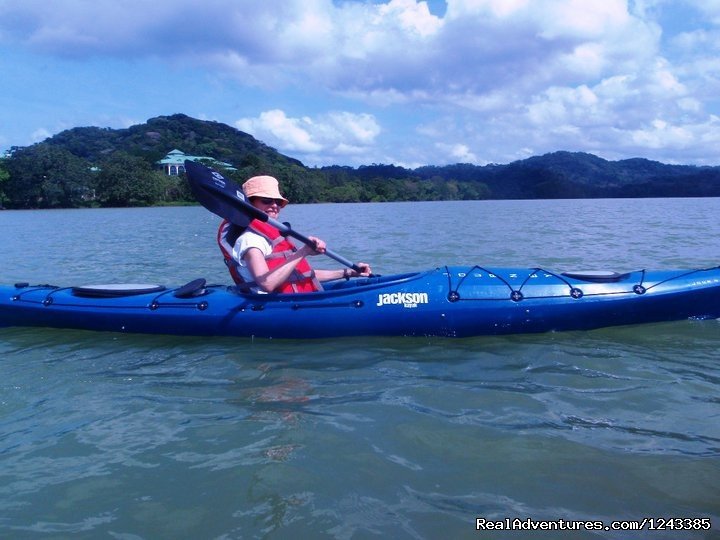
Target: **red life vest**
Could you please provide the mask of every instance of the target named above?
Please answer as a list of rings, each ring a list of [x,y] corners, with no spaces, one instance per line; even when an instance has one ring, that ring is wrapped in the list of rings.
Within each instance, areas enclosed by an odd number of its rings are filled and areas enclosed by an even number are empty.
[[[297,249],[294,244],[281,235],[279,230],[263,221],[253,220],[245,230],[254,232],[265,238],[270,244],[273,252],[265,258],[270,271],[283,264]],[[287,281],[278,287],[277,291],[283,293],[295,293],[321,291],[322,287],[316,278],[313,269],[304,257],[297,264]],[[256,285],[244,281],[238,269],[238,263],[232,256],[232,238],[228,239],[227,235],[231,230],[231,224],[226,220],[221,223],[218,233],[218,243],[233,280],[238,284],[249,285]]]
[[[227,220],[223,220],[218,228],[217,237],[217,243],[223,255],[224,261],[234,282],[239,285],[245,283],[238,269],[238,262],[233,258],[232,253],[234,244],[239,236],[240,228],[234,225]]]

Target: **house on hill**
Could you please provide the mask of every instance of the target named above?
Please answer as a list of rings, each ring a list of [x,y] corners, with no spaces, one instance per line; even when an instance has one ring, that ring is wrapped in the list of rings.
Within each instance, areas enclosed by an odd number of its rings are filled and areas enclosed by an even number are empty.
[[[185,172],[184,162],[187,160],[207,163],[213,167],[228,170],[236,170],[231,164],[225,163],[208,156],[197,156],[187,155],[180,150],[174,149],[165,156],[166,157],[155,163],[161,167],[166,175],[172,176],[176,176]]]

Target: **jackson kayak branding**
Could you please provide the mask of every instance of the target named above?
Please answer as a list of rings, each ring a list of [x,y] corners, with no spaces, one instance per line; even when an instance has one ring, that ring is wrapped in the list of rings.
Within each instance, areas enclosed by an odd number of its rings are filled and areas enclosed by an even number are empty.
[[[392,305],[401,305],[405,308],[416,308],[420,304],[429,304],[428,293],[410,292],[409,293],[401,292],[397,293],[392,293],[378,294],[377,306]]]
[[[224,177],[220,174],[215,171],[212,171],[211,174],[216,185],[222,188],[226,187],[226,181]]]

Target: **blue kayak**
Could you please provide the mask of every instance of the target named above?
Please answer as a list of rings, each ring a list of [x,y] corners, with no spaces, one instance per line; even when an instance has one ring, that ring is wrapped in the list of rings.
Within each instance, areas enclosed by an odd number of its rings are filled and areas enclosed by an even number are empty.
[[[202,278],[176,288],[150,284],[91,285],[68,287],[21,284],[0,287],[0,326],[32,326],[135,333],[272,338],[330,338],[346,336],[431,336],[460,337],[593,329],[601,327],[676,320],[720,318],[720,267],[694,270],[633,271],[628,273],[598,272],[559,273],[539,268],[491,268],[473,267],[443,267],[427,271],[327,283],[324,291],[299,294],[252,294],[224,285],[206,285]]]

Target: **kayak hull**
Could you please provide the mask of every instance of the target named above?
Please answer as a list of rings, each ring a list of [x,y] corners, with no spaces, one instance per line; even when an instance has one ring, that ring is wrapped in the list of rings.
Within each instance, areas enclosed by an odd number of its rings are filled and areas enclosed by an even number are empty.
[[[24,284],[0,287],[0,325],[66,328],[132,333],[301,339],[352,336],[430,336],[461,337],[591,329],[610,326],[677,320],[720,318],[720,267],[695,270],[636,271],[625,274],[588,273],[564,274],[537,268],[493,268],[474,267],[444,267],[422,272],[330,283],[323,292],[288,295],[239,293],[234,287],[208,286],[187,294],[187,288],[153,288],[125,293],[121,287],[110,296],[94,296],[82,287],[31,286]]]

